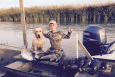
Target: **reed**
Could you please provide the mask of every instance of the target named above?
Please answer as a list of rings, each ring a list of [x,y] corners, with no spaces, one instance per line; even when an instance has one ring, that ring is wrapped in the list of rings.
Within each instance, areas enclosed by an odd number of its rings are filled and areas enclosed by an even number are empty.
[[[81,5],[83,6],[77,5],[72,5],[60,6],[54,5],[56,6],[39,7],[33,7],[27,8],[26,6],[25,10],[26,22],[35,22],[42,23],[47,22],[52,19],[56,20],[58,23],[65,22],[65,23],[68,22],[74,22],[76,23],[80,21],[80,22],[85,23],[90,20],[94,22],[94,23],[96,22],[100,22],[100,20],[104,20],[106,21],[111,20],[115,20],[115,3],[105,3],[107,4],[103,4],[89,5]],[[0,9],[0,21],[11,21],[15,22],[20,21],[20,12],[19,8],[15,7],[15,8],[4,9]]]

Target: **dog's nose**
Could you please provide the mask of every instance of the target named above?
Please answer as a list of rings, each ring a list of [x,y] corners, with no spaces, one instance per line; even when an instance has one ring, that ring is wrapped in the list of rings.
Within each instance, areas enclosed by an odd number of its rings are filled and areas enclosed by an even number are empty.
[[[40,35],[38,33],[38,38],[40,38]]]

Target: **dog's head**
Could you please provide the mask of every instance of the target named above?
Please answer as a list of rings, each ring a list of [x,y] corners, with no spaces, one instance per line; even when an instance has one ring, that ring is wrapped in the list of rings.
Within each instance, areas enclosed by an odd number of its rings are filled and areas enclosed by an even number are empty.
[[[43,34],[45,30],[42,28],[35,28],[33,31],[33,32],[37,38],[39,38],[43,37]]]

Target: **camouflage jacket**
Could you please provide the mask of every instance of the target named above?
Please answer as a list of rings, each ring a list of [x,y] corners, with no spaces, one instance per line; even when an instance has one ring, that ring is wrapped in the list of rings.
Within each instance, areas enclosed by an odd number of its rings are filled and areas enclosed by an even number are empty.
[[[50,32],[49,32],[46,34],[44,34],[44,37],[48,38],[50,41],[51,47],[45,52],[52,53],[53,52],[57,54],[58,52],[60,55],[61,48],[62,50],[61,45],[61,41],[64,37],[65,38],[69,39],[71,35],[71,33],[69,31],[67,35],[62,32],[63,31],[58,31],[53,33],[51,30]]]

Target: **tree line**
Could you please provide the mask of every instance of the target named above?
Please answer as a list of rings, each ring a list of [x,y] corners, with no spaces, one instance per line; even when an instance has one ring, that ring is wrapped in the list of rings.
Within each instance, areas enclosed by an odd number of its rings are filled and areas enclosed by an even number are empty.
[[[56,20],[58,23],[65,22],[73,22],[77,23],[78,21],[83,22],[83,23],[88,21],[90,20],[94,22],[100,22],[100,20],[108,21],[109,20],[115,20],[115,3],[110,3],[106,4],[96,5],[91,5],[85,6],[87,5],[82,6],[76,5],[77,6],[73,5],[60,6],[54,5],[56,6],[39,7],[31,7],[27,8],[26,6],[25,11],[25,16],[26,22],[35,22],[42,23],[47,22],[52,19]],[[0,9],[0,21],[8,21],[17,22],[21,21],[20,14],[20,8],[15,7],[15,8],[4,9]]]

